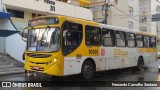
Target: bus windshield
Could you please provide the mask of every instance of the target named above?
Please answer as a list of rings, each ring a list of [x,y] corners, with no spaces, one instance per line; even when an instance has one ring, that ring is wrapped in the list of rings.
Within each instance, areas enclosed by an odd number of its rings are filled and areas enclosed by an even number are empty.
[[[47,28],[39,29],[35,29],[29,30],[28,35],[28,51],[36,51],[49,52],[58,51],[60,48],[60,30],[59,28],[55,28],[45,27]]]

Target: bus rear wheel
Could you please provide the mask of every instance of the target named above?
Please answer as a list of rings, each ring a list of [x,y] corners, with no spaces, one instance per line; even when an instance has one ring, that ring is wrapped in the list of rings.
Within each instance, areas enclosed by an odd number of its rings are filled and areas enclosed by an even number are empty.
[[[94,73],[94,71],[93,64],[89,61],[85,61],[82,66],[82,72],[81,70],[82,77],[83,79],[88,80],[92,78]]]
[[[144,59],[140,58],[139,57],[136,69],[139,70],[141,70],[144,64],[143,60]]]

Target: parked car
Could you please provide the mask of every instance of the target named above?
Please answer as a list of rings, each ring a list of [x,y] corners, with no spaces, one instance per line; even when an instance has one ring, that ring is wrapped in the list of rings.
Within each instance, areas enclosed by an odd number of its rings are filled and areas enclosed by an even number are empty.
[[[158,69],[160,73],[160,61],[158,61]],[[157,58],[160,59],[160,52],[158,52]]]
[[[157,58],[160,59],[160,52],[158,52]]]
[[[158,63],[158,69],[160,73],[160,60]]]

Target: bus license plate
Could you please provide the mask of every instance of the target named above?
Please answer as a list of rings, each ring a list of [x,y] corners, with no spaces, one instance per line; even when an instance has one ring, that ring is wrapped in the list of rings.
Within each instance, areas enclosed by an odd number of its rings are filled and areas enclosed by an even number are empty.
[[[32,67],[35,69],[39,69],[39,67],[37,66]]]

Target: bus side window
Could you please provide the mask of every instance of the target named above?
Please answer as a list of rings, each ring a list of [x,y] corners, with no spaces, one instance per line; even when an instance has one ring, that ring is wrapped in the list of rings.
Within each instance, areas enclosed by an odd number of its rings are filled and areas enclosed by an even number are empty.
[[[126,33],[127,43],[128,47],[135,47],[136,46],[135,39],[135,34],[133,33]]]
[[[85,27],[86,31],[85,29],[86,33],[86,36],[85,34],[86,40],[85,38],[86,45],[91,46],[100,46],[101,42],[101,29],[98,27],[86,25],[88,26]]]
[[[114,46],[115,45],[114,40],[114,30],[103,28],[102,31],[102,45],[105,46]]]
[[[156,46],[156,37],[151,36],[150,38],[151,44],[150,42],[150,47],[151,47],[155,48]]]
[[[143,38],[144,42],[144,47],[150,47],[150,37],[148,36],[144,36],[144,40]]]
[[[62,35],[63,33],[62,37],[63,35],[62,42],[62,50],[64,55],[67,55],[74,51],[80,44],[82,41],[82,34],[83,26],[81,24],[69,22],[68,21],[64,22],[64,23],[62,27]]]
[[[143,43],[143,36],[139,34],[136,34],[136,43],[138,48],[139,46],[139,48],[144,46]]]
[[[119,47],[125,47],[126,45],[125,32],[119,31],[114,32],[117,34],[115,34],[116,38],[116,45]]]

